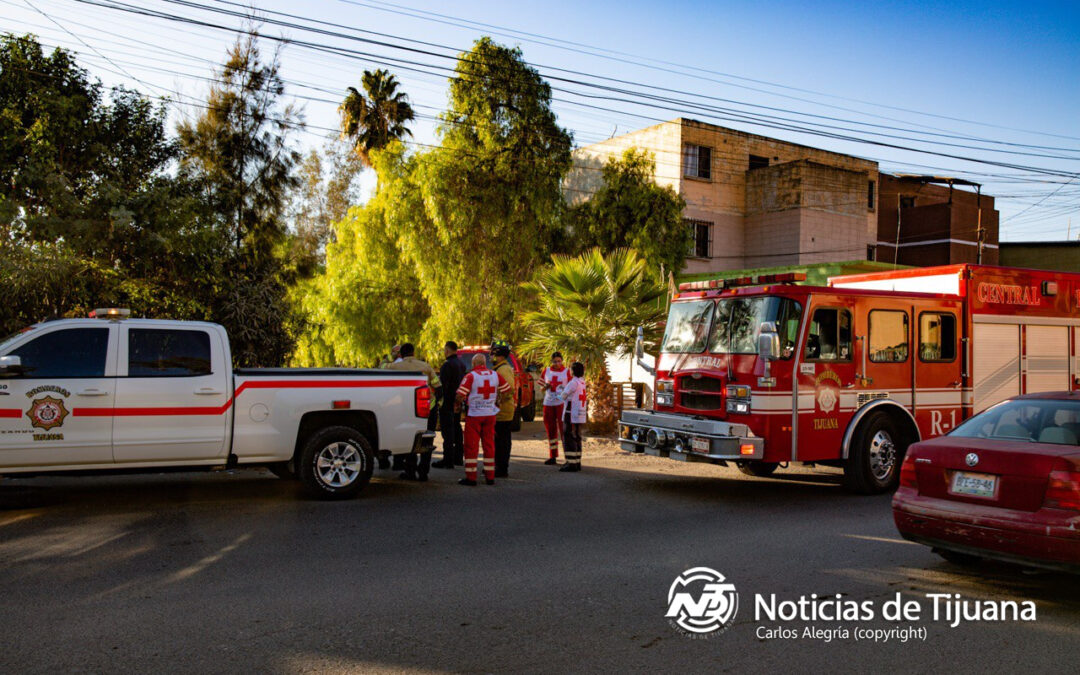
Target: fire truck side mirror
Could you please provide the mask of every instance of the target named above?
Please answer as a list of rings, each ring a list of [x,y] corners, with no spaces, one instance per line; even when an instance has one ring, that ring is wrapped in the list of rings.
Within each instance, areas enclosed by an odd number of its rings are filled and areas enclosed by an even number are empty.
[[[637,329],[637,333],[634,347],[634,351],[636,359],[642,359],[644,356],[644,340],[643,327],[639,326]]]
[[[0,376],[7,375],[16,375],[21,374],[22,370],[21,363],[21,358],[18,356],[0,356]]]
[[[772,321],[762,323],[758,339],[758,353],[759,357],[766,361],[776,360],[780,357],[779,337],[776,331],[776,326]]]

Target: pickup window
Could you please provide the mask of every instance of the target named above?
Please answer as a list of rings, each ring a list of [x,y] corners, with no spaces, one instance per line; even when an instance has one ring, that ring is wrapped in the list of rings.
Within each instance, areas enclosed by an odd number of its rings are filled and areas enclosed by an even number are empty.
[[[30,378],[97,378],[104,377],[108,349],[109,327],[95,328],[73,328],[46,333],[15,349],[10,354],[21,358],[22,377]]]
[[[209,335],[205,331],[162,329],[131,329],[128,334],[128,377],[167,377],[207,375],[211,373],[211,351]]]

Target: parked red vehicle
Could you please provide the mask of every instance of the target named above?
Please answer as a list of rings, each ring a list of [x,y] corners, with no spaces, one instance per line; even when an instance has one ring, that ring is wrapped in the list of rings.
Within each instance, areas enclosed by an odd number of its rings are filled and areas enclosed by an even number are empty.
[[[512,427],[514,431],[520,430],[521,421],[530,422],[534,420],[536,411],[534,379],[532,371],[523,365],[515,352],[511,351],[509,361],[514,372],[516,389],[515,394],[516,405],[515,416]],[[471,361],[474,354],[481,353],[487,357],[488,366],[491,366],[490,346],[476,345],[460,347],[457,355],[464,364],[467,372],[472,369]]]
[[[901,468],[900,485],[892,501],[895,522],[903,538],[929,546],[945,559],[958,564],[969,564],[983,558],[1080,573],[1080,391],[1026,395],[1005,401],[969,419],[947,435],[911,446]]]

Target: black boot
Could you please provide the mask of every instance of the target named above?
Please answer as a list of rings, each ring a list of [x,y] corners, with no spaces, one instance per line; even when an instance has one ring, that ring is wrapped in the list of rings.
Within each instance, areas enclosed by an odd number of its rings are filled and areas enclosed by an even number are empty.
[[[494,478],[485,478],[485,483],[490,486],[495,484],[495,482]]]
[[[581,470],[581,464],[576,462],[574,463],[567,463],[562,466],[559,470],[561,472],[577,472]]]
[[[477,486],[477,481],[466,478],[463,478],[458,481],[460,485],[471,486]]]
[[[436,462],[433,462],[431,466],[437,468],[444,469],[451,469],[455,467],[454,463],[446,459],[443,459]]]
[[[557,461],[556,458],[552,457],[553,458],[550,458],[543,463],[546,465],[556,465]]]

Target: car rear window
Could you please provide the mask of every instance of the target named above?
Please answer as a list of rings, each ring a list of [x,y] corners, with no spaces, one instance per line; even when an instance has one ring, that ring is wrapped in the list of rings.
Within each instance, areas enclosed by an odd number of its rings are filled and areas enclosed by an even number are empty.
[[[949,436],[972,438],[985,438],[1005,440],[1018,440],[1059,445],[1080,445],[1080,400],[1032,399],[1015,399],[997,405],[973,417],[956,428]]]

